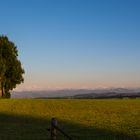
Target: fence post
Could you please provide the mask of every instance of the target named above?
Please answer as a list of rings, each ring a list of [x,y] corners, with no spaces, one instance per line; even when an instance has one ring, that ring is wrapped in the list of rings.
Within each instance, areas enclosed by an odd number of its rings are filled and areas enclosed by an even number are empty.
[[[56,138],[57,134],[55,126],[57,127],[57,123],[58,125],[57,120],[56,118],[52,118],[51,121],[51,140],[56,140]]]

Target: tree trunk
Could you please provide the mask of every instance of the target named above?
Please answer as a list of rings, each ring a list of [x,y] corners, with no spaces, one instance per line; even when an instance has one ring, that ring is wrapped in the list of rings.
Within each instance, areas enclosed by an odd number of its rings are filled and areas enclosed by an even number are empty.
[[[1,78],[0,79],[0,97],[2,97],[2,89]]]
[[[2,86],[2,98],[4,95],[4,91]]]
[[[0,88],[0,97],[2,97],[2,92]]]
[[[2,92],[1,96],[3,97],[5,94],[5,88],[3,82],[1,84],[1,92]]]

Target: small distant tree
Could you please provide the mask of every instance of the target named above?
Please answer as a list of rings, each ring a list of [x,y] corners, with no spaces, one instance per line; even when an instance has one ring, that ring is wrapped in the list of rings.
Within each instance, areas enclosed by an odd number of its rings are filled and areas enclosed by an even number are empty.
[[[21,63],[18,59],[18,52],[17,48],[13,42],[9,41],[8,37],[6,36],[0,36],[0,96],[2,97],[6,97],[6,98],[10,97],[10,90],[14,90],[12,89],[16,88],[16,85],[22,83],[24,80],[23,76],[24,72],[24,68],[23,70]]]

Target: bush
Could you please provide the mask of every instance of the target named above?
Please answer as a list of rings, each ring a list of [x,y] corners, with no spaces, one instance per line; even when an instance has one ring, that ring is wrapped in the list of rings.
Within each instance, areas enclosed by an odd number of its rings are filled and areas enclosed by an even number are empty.
[[[11,98],[11,96],[10,92],[6,92],[3,96],[2,98]]]

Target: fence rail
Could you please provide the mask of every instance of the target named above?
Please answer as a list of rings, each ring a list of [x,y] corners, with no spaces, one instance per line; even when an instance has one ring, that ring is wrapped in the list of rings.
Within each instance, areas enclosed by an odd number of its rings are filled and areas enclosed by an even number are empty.
[[[58,126],[58,122],[56,118],[52,118],[51,121],[51,128],[47,130],[51,131],[50,132],[51,140],[57,140],[57,131],[59,131],[62,135],[63,133],[63,137],[64,136],[69,140],[73,140],[67,133],[60,128]]]

